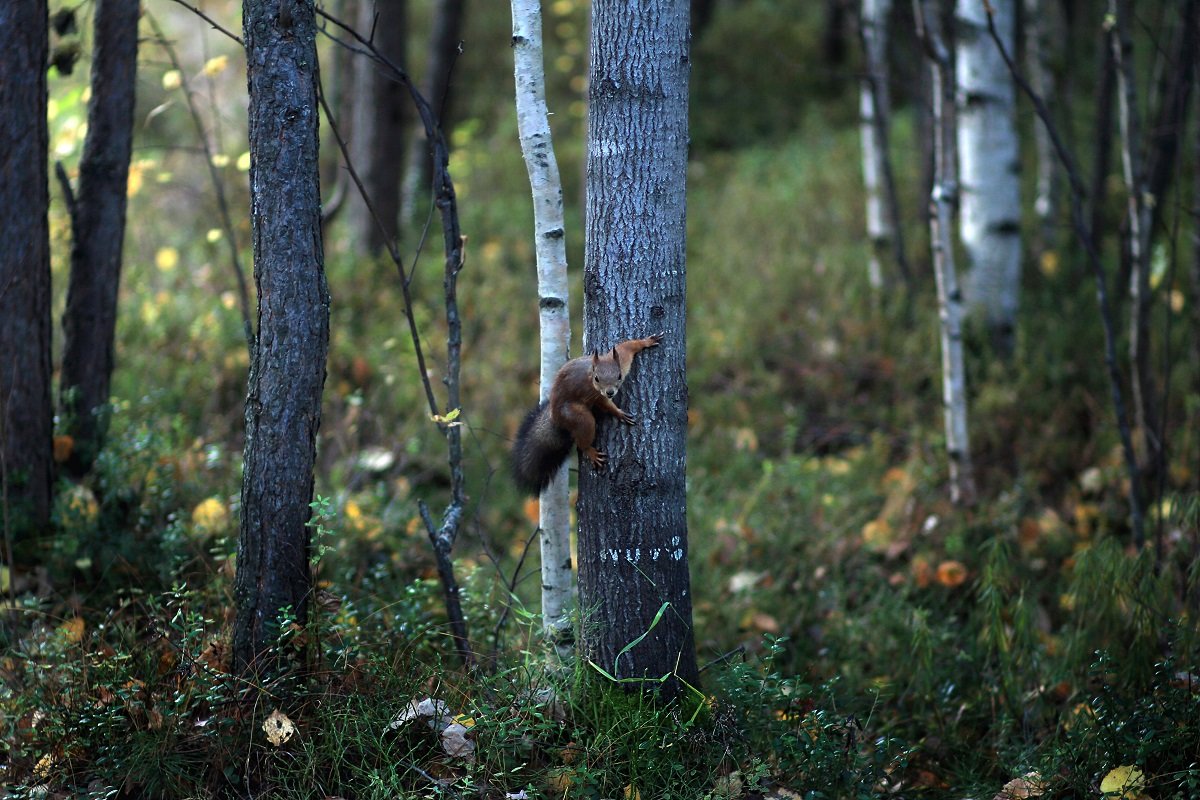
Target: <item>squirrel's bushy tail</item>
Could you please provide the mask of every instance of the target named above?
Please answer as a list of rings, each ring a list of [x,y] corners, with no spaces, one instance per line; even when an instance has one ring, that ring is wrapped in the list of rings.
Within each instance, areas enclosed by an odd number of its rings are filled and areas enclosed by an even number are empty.
[[[520,426],[511,453],[511,468],[515,482],[522,491],[537,495],[549,484],[569,455],[573,444],[571,433],[555,426],[552,421],[548,402],[542,402],[528,414]]]

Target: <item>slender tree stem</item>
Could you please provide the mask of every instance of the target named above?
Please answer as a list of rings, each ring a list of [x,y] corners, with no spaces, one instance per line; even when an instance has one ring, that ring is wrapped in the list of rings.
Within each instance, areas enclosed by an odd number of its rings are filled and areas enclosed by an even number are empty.
[[[1044,125],[1067,175],[1071,191],[1071,218],[1076,235],[1085,250],[1096,287],[1096,294],[1105,341],[1105,362],[1108,370],[1111,395],[1130,482],[1131,523],[1135,541],[1140,547],[1144,540],[1144,524],[1138,470],[1116,357],[1115,335],[1103,266],[1083,211],[1083,200],[1086,195],[1083,182],[1073,157],[1063,141],[1042,99],[1032,88],[1020,73],[996,32],[989,6],[988,29],[1017,85],[1031,101],[1038,117]]]

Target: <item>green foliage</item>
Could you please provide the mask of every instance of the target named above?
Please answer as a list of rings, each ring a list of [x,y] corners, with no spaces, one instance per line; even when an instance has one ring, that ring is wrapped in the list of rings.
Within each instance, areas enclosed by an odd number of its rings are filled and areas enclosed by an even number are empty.
[[[731,798],[784,790],[806,797],[992,797],[1007,781],[1037,772],[1051,797],[1089,797],[1111,769],[1137,765],[1157,800],[1200,794],[1200,742],[1196,458],[1200,436],[1195,365],[1180,357],[1195,335],[1165,310],[1194,296],[1157,253],[1156,359],[1172,367],[1165,494],[1150,505],[1151,548],[1136,554],[1128,542],[1128,482],[1114,431],[1092,289],[1082,279],[1077,248],[1060,240],[1028,268],[1015,356],[1002,364],[973,331],[967,336],[973,446],[984,496],[971,511],[947,503],[933,284],[924,263],[916,115],[901,104],[892,135],[906,236],[917,275],[908,316],[899,289],[882,296],[868,285],[851,77],[817,69],[819,4],[757,0],[721,12],[696,45],[689,207],[689,516],[693,601],[705,696],[667,705],[613,685],[592,669],[547,667],[539,630],[533,512],[502,475],[509,437],[537,394],[536,307],[527,180],[515,143],[506,48],[468,47],[462,58],[452,164],[470,247],[460,292],[465,350],[462,411],[471,507],[455,553],[468,620],[483,666],[468,676],[448,662],[444,608],[416,502],[445,502],[444,444],[424,398],[392,264],[353,256],[336,223],[325,234],[333,327],[313,518],[317,589],[308,629],[286,631],[310,646],[309,675],[286,702],[248,704],[228,665],[246,354],[225,231],[213,231],[211,189],[179,91],[150,54],[143,59],[141,147],[134,167],[109,442],[87,483],[61,487],[37,569],[20,562],[5,575],[0,688],[0,780],[11,795],[179,797],[243,796],[247,759],[265,763],[277,798],[465,796]],[[548,60],[578,321],[582,230],[582,85],[587,4],[564,0],[548,7]],[[221,157],[242,261],[249,264],[248,215],[235,129],[239,69],[212,67],[193,79]],[[441,394],[440,253],[404,243],[432,385]],[[51,145],[70,171],[78,155],[85,104],[83,68],[52,80]],[[391,726],[411,703],[429,697],[470,723],[474,762],[449,755],[427,723]],[[481,42],[508,24],[504,4],[482,4],[466,38]],[[55,287],[65,287],[66,216],[53,204]],[[277,710],[296,727],[289,741],[272,746],[261,725]],[[1118,262],[1110,235],[1104,253],[1114,274]]]

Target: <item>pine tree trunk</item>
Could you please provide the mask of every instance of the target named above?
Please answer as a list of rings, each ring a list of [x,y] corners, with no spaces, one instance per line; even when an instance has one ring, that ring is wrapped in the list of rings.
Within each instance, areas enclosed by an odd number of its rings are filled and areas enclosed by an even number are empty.
[[[943,408],[952,502],[969,506],[975,502],[976,492],[969,441],[965,371],[962,338],[962,297],[958,286],[951,232],[957,178],[955,166],[955,99],[953,87],[949,84],[950,54],[944,43],[940,28],[940,8],[937,0],[914,0],[914,10],[931,63],[933,118],[931,127],[934,138],[934,185],[930,211],[931,243],[938,294],[942,363]]]
[[[114,360],[114,343],[126,213],[127,186],[132,142],[139,12],[139,0],[98,0],[95,9],[94,42],[87,134],[80,164],[80,177],[72,214],[71,268],[66,308],[63,318],[64,342],[61,385],[62,405],[74,446],[65,468],[78,478],[88,473],[103,444],[107,426],[107,411]]]
[[[997,351],[1006,356],[1012,353],[1019,296],[1021,255],[1018,139],[1015,124],[1015,93],[1011,76],[987,30],[987,12],[983,0],[958,0],[956,8],[957,58],[955,63],[957,83],[958,144],[961,186],[960,236],[969,260],[965,295],[970,311],[982,315]],[[1015,27],[1014,0],[991,0],[996,27],[1007,50],[1012,53]]]
[[[6,546],[11,543],[10,534],[19,539],[44,532],[48,524],[53,479],[51,377],[51,281],[49,255],[47,150],[48,146],[46,73],[48,41],[47,5],[43,0],[8,0],[0,5],[0,177],[0,317],[0,523]]]
[[[658,686],[657,679],[671,675],[661,688],[668,697],[697,682],[687,555],[686,495],[685,242],[689,56],[688,0],[647,0],[634,10],[619,0],[597,0],[592,5],[589,97],[588,184],[585,267],[585,351],[606,349],[625,339],[666,331],[663,345],[639,354],[616,402],[639,421],[627,428],[606,417],[600,421],[597,447],[609,456],[602,471],[581,463],[579,513],[579,582],[584,656],[615,677]]]
[[[567,270],[562,186],[554,150],[546,101],[541,12],[538,0],[512,0],[513,46],[518,126],[522,151],[532,186],[541,338],[540,401],[546,401],[556,372],[567,359],[570,339]],[[570,514],[568,494],[568,469],[565,463],[554,481],[541,493],[539,505],[543,630],[551,642],[559,643],[570,630],[568,613],[573,587],[570,548]]]
[[[347,218],[352,246],[361,254],[382,254],[397,237],[400,214],[400,203],[409,119],[409,100],[404,85],[393,79],[368,57],[360,55],[354,61],[350,152],[357,172],[374,209],[373,215],[357,191],[351,192],[348,199]],[[405,66],[408,34],[407,0],[360,0],[356,26],[359,33],[370,39],[382,55],[401,68]]]
[[[237,609],[234,637],[234,662],[240,674],[266,680],[303,664],[300,651],[291,663],[270,648],[279,640],[281,615],[288,614],[302,626],[306,623],[311,589],[309,519],[313,488],[313,468],[328,345],[329,298],[323,267],[318,176],[318,140],[316,30],[313,5],[292,0],[247,0],[243,13],[248,74],[251,207],[255,279],[258,290],[258,341],[252,360],[247,396],[242,511],[235,590]]]

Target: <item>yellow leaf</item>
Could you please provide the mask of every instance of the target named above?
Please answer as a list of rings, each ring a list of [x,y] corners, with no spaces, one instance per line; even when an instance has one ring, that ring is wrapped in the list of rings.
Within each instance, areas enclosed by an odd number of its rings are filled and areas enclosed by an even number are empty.
[[[193,524],[202,532],[212,532],[222,529],[227,526],[229,519],[229,512],[224,502],[219,497],[211,497],[202,501],[193,509],[192,516]]]
[[[1142,770],[1135,766],[1120,766],[1108,772],[1102,780],[1100,786],[1100,790],[1105,797],[1113,797],[1119,800],[1137,800],[1145,796],[1142,791],[1146,785],[1146,779]]]
[[[228,155],[220,153],[214,153],[211,158],[211,162],[213,166],[219,169],[228,166],[231,160]]]
[[[8,566],[4,565],[0,565],[0,593],[6,594],[10,591],[11,585],[11,572]]]
[[[83,618],[75,617],[65,622],[59,626],[59,630],[63,635],[67,642],[73,644],[77,644],[81,642],[85,629],[85,624]]]
[[[223,231],[218,228],[213,228],[208,231],[206,235],[206,241],[209,243],[217,243],[223,236]]]
[[[182,85],[182,76],[178,70],[169,70],[162,75],[162,85],[163,89],[169,91],[177,89]]]
[[[129,169],[127,185],[127,197],[134,197],[141,190],[144,180],[143,169],[135,165],[131,165]]]
[[[295,733],[295,725],[287,716],[276,708],[263,723],[262,728],[266,734],[269,742],[277,747],[287,742]]]
[[[228,56],[224,55],[220,55],[209,59],[205,64],[203,70],[204,74],[210,76],[214,76],[225,70],[228,65]]]
[[[163,272],[169,272],[177,267],[179,260],[179,253],[177,249],[173,247],[162,247],[157,250],[155,256],[155,264],[158,269]]]
[[[242,172],[246,172],[250,169],[251,163],[251,155],[249,151],[246,151],[239,155],[236,161],[236,168]]]

